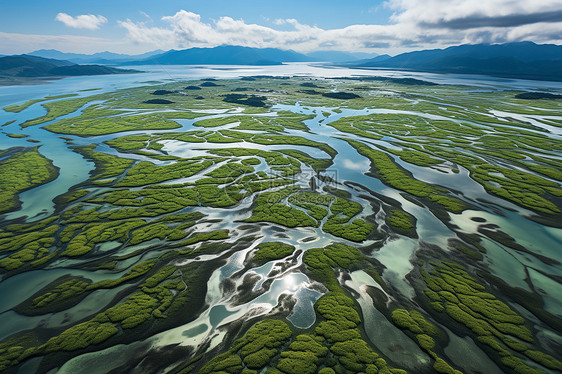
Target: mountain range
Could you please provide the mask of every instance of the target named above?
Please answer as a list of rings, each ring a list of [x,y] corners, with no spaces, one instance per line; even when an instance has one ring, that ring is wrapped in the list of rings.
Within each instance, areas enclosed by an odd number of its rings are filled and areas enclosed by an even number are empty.
[[[31,52],[26,55],[69,61],[79,64],[94,64],[117,65],[127,64],[131,65],[148,64],[185,64],[185,61],[190,61],[190,64],[228,64],[234,64],[230,61],[238,61],[242,64],[258,65],[262,62],[269,65],[284,62],[349,62],[372,58],[378,55],[373,53],[366,53],[331,51],[317,51],[306,54],[297,53],[293,51],[270,48],[262,49],[231,46],[221,46],[213,48],[194,48],[183,50],[172,50],[168,51],[156,50],[137,55],[120,54],[109,52],[102,52],[91,54],[64,53],[53,49],[43,49]]]
[[[285,50],[270,48],[261,49],[255,48],[235,46],[220,46],[212,48],[193,48],[182,50],[173,50],[160,54],[154,55],[145,59],[127,62],[126,65],[151,65],[155,64],[164,65],[267,65],[280,65],[284,62],[311,62],[310,58],[302,54],[289,50]]]
[[[165,52],[158,50],[138,55],[129,55],[104,52],[88,55],[61,52],[54,50],[39,50],[26,55],[0,57],[0,76],[31,77],[115,74],[132,72],[107,66],[148,65],[279,65],[286,62],[330,62],[349,67],[357,68],[405,70],[439,73],[474,74],[511,78],[562,81],[562,46],[545,44],[541,45],[530,42],[517,43],[461,45],[447,48],[418,51],[403,53],[392,57],[388,55],[378,55],[372,59],[372,55],[334,51],[320,51],[304,54],[289,50],[270,48],[255,48],[235,46],[221,46],[210,48],[193,48],[181,50],[172,50]],[[90,61],[98,61],[98,65],[91,65]],[[86,61],[89,65],[81,65]]]
[[[518,43],[462,45],[450,47],[445,49],[438,49],[418,51],[400,54],[393,57],[384,58],[379,57],[349,65],[358,68],[382,68],[396,70],[407,70],[440,73],[475,74],[509,78],[562,81],[562,46],[545,44],[541,45],[530,42],[516,42]]]
[[[77,64],[115,64],[126,61],[132,61],[145,59],[151,56],[163,53],[163,50],[156,50],[137,55],[120,54],[104,51],[106,52],[100,52],[88,55],[87,54],[67,53],[52,49],[42,49],[28,53],[27,55],[41,57],[51,59],[64,60],[76,63]]]

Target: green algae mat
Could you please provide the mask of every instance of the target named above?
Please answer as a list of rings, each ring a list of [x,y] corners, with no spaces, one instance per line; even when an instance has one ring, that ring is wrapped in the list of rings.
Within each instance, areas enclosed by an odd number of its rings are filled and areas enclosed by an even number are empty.
[[[13,119],[1,135],[19,143],[0,151],[0,302],[0,372],[281,373],[552,373],[562,371],[562,101],[517,99],[517,90],[476,90],[472,87],[358,78],[285,78],[263,76],[239,79],[187,81],[125,89],[107,93],[87,92],[37,98],[3,108]],[[72,188],[53,192],[53,183],[73,176],[75,165],[63,161],[77,154],[90,169],[87,178],[72,180]],[[35,217],[23,213],[36,203],[46,207]],[[44,109],[38,117],[25,114],[39,105]],[[56,141],[63,145],[54,152],[47,145]]]

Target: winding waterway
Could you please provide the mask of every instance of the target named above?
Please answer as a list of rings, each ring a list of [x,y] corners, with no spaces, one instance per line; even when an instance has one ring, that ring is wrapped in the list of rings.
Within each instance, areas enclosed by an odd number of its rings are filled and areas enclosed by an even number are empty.
[[[431,244],[447,249],[449,239],[458,237],[456,232],[475,232],[478,224],[474,218],[497,225],[531,251],[553,258],[559,257],[562,230],[544,226],[530,219],[531,212],[499,198],[491,196],[462,169],[457,174],[419,167],[394,159],[397,163],[412,173],[416,179],[462,191],[460,198],[482,208],[449,215],[454,230],[430,211],[405,199],[401,193],[368,174],[370,163],[344,140],[337,138],[343,134],[328,124],[343,117],[394,113],[416,115],[432,119],[458,121],[452,118],[415,112],[380,109],[356,110],[296,105],[276,105],[275,109],[315,116],[304,122],[311,131],[290,130],[286,133],[329,145],[338,152],[329,170],[339,183],[352,182],[362,186],[360,193],[351,191],[353,200],[362,204],[365,216],[375,213],[365,195],[376,201],[378,193],[393,198],[418,220],[418,238],[388,238],[372,255],[386,267],[381,277],[403,295],[412,299],[414,290],[405,276],[414,268],[410,260],[420,246]],[[158,334],[145,340],[75,357],[60,368],[59,373],[70,373],[85,369],[95,362],[104,362],[103,370],[118,367],[127,355],[173,344],[197,347],[205,343],[219,344],[229,323],[249,315],[265,315],[273,309],[282,295],[291,295],[297,301],[287,319],[297,328],[309,328],[315,321],[313,304],[322,294],[298,268],[302,265],[302,255],[298,257],[296,263],[275,276],[265,290],[264,283],[276,263],[243,270],[244,257],[261,241],[274,238],[303,250],[330,244],[330,237],[318,229],[297,228],[289,229],[272,224],[261,228],[261,239],[244,250],[232,254],[211,276],[207,285],[206,310],[192,322]],[[336,77],[362,75],[376,75],[424,79],[440,83],[478,86],[493,90],[521,88],[542,88],[562,90],[562,83],[527,81],[419,73],[327,68],[302,64],[289,64],[276,67],[243,67],[226,70],[214,67],[166,67],[165,71],[150,67],[139,67],[151,71],[135,75],[69,78],[35,86],[0,87],[0,107],[46,96],[74,93],[84,96],[155,83],[206,77],[225,78],[254,75],[267,75]],[[71,149],[70,145],[100,144],[98,150],[144,161],[143,156],[120,153],[101,143],[125,135],[162,133],[167,131],[136,131],[84,138],[70,135],[71,143],[44,129],[44,125],[20,128],[19,124],[47,113],[40,102],[18,113],[0,112],[0,123],[15,122],[1,128],[0,149],[31,146],[25,139],[9,138],[6,133],[22,134],[38,141],[39,150],[61,170],[57,180],[21,193],[22,208],[0,217],[5,220],[27,217],[27,221],[35,221],[53,214],[54,198],[87,179],[95,165]],[[44,325],[55,327],[84,318],[83,305],[95,305],[97,297],[106,300],[113,298],[120,289],[93,293],[74,310],[68,310],[63,324],[61,316],[24,317],[8,310],[65,273],[97,280],[120,277],[127,269],[114,273],[68,270],[63,263],[55,263],[46,269],[22,273],[0,282],[0,316],[13,322],[0,329],[1,337],[35,326]],[[533,281],[545,294],[545,310],[560,315],[562,295],[559,284],[541,275],[540,271],[562,277],[562,265],[544,263],[531,256],[512,251],[497,242],[485,239],[482,244],[488,251],[483,260],[494,274],[516,288],[530,289],[526,280],[528,268]],[[353,272],[345,286],[356,291],[365,321],[365,329],[372,341],[385,355],[409,368],[428,361],[428,357],[413,342],[374,308],[365,287],[377,287],[363,271]],[[327,153],[311,147],[287,145],[262,146],[248,142],[221,144],[163,141],[163,150],[172,156],[205,155],[207,150],[237,146],[270,150],[297,149],[319,158],[327,158]],[[234,243],[246,234],[237,221],[248,217],[252,197],[248,197],[237,206],[238,212],[212,208],[198,209],[219,222],[210,225],[214,229],[231,229],[230,242]],[[471,340],[448,331],[450,337],[449,352],[461,352],[467,346],[471,347],[473,369],[485,372],[498,372],[497,368]],[[227,278],[239,286],[248,274],[260,278],[253,288],[260,295],[246,303],[239,303],[221,288]],[[543,123],[538,118],[497,111],[496,116],[523,120],[547,130],[548,136],[560,138],[560,129]],[[172,132],[193,130],[194,120],[177,120],[181,127]],[[200,119],[240,115],[236,112],[212,112]],[[393,336],[392,343],[401,345],[398,351],[378,337]],[[379,141],[367,140],[389,148],[394,147],[383,138]],[[71,118],[80,114],[81,108],[62,118]],[[32,360],[21,371],[38,363]],[[347,133],[346,138],[354,139],[358,137]],[[304,241],[313,235],[316,240]],[[130,265],[140,260],[134,257]],[[209,255],[209,260],[220,256]],[[100,88],[94,91],[78,90]]]

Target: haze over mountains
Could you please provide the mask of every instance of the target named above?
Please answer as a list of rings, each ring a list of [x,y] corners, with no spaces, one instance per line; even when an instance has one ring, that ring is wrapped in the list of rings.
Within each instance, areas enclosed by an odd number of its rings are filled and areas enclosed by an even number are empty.
[[[319,51],[303,54],[294,51],[271,48],[262,49],[234,46],[220,46],[212,48],[194,48],[182,50],[173,50],[167,51],[157,50],[138,55],[119,54],[110,52],[101,52],[89,55],[72,53],[66,53],[51,49],[44,49],[31,52],[28,55],[46,58],[70,61],[79,64],[89,63],[114,65],[125,64],[137,65],[142,64],[232,64],[236,62],[245,65],[263,65],[279,64],[283,62],[349,62],[372,58],[378,55],[374,53],[362,53],[331,51]]]
[[[182,50],[172,50],[160,54],[156,54],[146,58],[133,61],[130,65],[157,64],[167,65],[188,64],[207,64],[230,65],[278,65],[287,62],[350,62],[374,57],[378,54],[339,52],[341,51],[318,51],[305,54],[299,53],[292,50],[283,50],[275,48],[256,48],[236,46],[219,46],[211,48],[194,48]]]
[[[131,62],[130,65],[151,65],[155,64],[166,65],[200,64],[219,65],[279,65],[285,62],[310,62],[312,59],[302,54],[289,50],[284,50],[269,48],[262,49],[236,46],[220,46],[212,48],[193,48],[182,50],[173,50],[144,59]]]
[[[100,52],[89,55],[85,54],[69,53],[60,52],[60,51],[52,49],[42,49],[28,53],[27,55],[41,57],[51,59],[64,60],[76,63],[77,64],[115,64],[126,61],[132,61],[145,59],[151,56],[163,53],[163,50],[157,50],[138,55],[131,55],[114,53],[105,51],[106,52]]]
[[[183,50],[153,51],[138,55],[129,55],[104,52],[88,55],[61,52],[54,50],[41,50],[32,52],[28,55],[0,57],[0,76],[31,77],[111,74],[132,72],[101,65],[127,66],[154,65],[277,65],[294,62],[330,62],[354,68],[363,68],[405,70],[439,73],[476,74],[512,78],[562,81],[562,46],[554,45],[540,45],[530,42],[520,42],[494,45],[483,44],[454,46],[444,49],[427,50],[404,53],[396,56],[380,55],[373,58],[373,55],[335,51],[320,51],[304,54],[289,50],[270,48],[255,48],[235,46],[221,46],[210,48],[192,48]]]

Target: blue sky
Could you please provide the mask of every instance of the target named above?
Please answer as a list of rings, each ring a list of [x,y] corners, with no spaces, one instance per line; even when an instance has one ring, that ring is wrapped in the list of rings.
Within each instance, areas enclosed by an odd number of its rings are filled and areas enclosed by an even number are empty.
[[[415,49],[444,47],[463,43],[502,42],[529,40],[539,43],[562,44],[562,0],[521,1],[517,0],[391,0],[384,1],[346,0],[225,1],[221,0],[193,1],[121,1],[111,0],[83,1],[69,0],[20,2],[0,0],[0,54],[23,53],[42,48],[52,48],[67,52],[92,53],[106,50],[124,53],[140,53],[156,49],[207,47],[225,44],[292,49],[303,52],[318,50],[335,50],[386,53],[392,54]]]
[[[102,0],[94,1],[75,1],[59,0],[55,1],[25,1],[25,10],[15,1],[6,2],[2,1],[0,17],[0,31],[27,33],[48,33],[53,34],[66,32],[64,25],[54,21],[57,13],[62,12],[72,15],[87,14],[100,14],[106,17],[110,23],[127,18],[138,21],[147,21],[141,12],[148,14],[154,20],[174,14],[181,9],[199,14],[207,21],[225,16],[237,19],[241,18],[248,23],[266,24],[267,20],[294,18],[305,24],[316,25],[325,29],[340,28],[353,24],[386,23],[392,11],[382,5],[383,1],[355,0],[348,1],[320,0],[305,0],[263,1],[248,0],[226,1],[221,0],[189,1],[174,0],[170,1],[115,1]],[[22,22],[22,14],[32,22]]]

